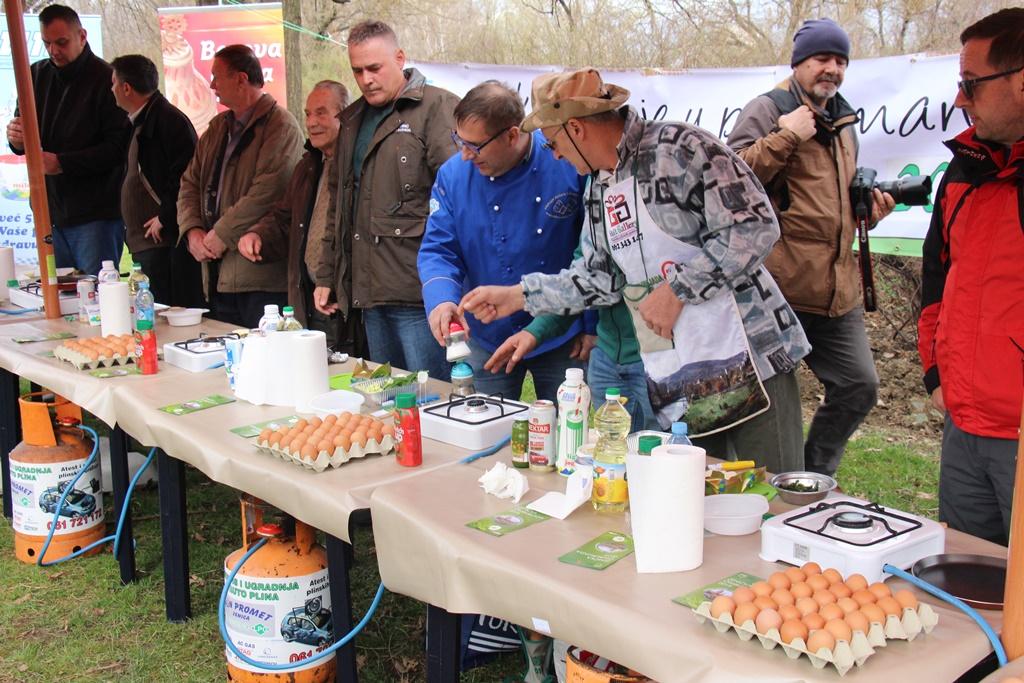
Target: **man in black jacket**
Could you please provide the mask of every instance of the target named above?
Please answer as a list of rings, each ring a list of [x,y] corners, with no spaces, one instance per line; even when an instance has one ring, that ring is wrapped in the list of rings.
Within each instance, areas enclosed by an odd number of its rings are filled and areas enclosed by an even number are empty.
[[[92,53],[77,13],[64,5],[49,5],[40,14],[41,35],[50,58],[32,64],[32,78],[38,116],[56,265],[60,267],[74,266],[81,271],[94,274],[99,272],[103,260],[119,261],[123,250],[124,228],[120,214],[120,185],[130,129],[126,114],[118,108],[110,91],[111,67]],[[16,109],[15,118],[7,125],[7,137],[13,153],[24,154],[24,139],[20,114]]]
[[[181,177],[194,152],[197,135],[188,117],[165,98],[158,90],[159,77],[155,64],[144,55],[125,55],[112,60],[112,91],[118,106],[126,112],[133,125],[128,151],[126,168],[121,190],[121,211],[126,227],[126,241],[134,261],[140,263],[143,271],[150,279],[150,287],[156,301],[177,306],[199,306],[203,303],[200,265],[188,251],[186,243],[178,244],[177,200]]]

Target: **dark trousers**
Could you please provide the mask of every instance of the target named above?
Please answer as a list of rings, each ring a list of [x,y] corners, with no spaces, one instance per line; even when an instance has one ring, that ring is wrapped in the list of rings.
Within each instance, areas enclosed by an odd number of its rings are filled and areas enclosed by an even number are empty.
[[[1016,440],[972,435],[958,428],[947,414],[943,432],[939,488],[939,520],[947,523],[951,528],[1004,545],[1008,544],[1018,444]]]
[[[193,307],[205,307],[205,300],[202,294],[202,280],[201,267],[187,250],[187,242],[183,241],[176,246],[156,247],[132,254],[133,260],[141,264],[143,272],[150,279],[150,288],[156,302],[172,306]]]
[[[817,409],[811,423],[804,448],[804,465],[807,470],[833,476],[838,468],[847,442],[877,402],[879,382],[865,328],[862,308],[858,307],[846,314],[835,318],[799,312],[797,314],[812,348],[810,354],[803,359],[824,387],[825,395],[824,401]]]
[[[351,309],[347,318],[343,320],[340,313],[336,312],[329,316],[323,314],[316,310],[310,297],[306,310],[310,312],[308,316],[307,327],[311,330],[323,331],[326,335],[328,348],[332,351],[347,354],[353,357],[364,358],[368,355],[366,336],[360,309]]]
[[[256,328],[264,313],[264,306],[275,303],[280,309],[287,304],[287,294],[283,292],[254,291],[238,293],[213,292],[211,306],[211,318],[249,329]]]

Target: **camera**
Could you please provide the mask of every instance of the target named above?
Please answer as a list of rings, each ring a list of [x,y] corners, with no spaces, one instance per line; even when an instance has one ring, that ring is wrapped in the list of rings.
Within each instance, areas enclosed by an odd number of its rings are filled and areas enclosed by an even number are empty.
[[[930,176],[919,175],[902,177],[896,180],[877,182],[877,170],[860,166],[857,170],[850,187],[851,199],[854,207],[861,203],[867,207],[869,216],[872,203],[871,198],[871,189],[876,188],[882,192],[890,194],[898,204],[903,204],[909,206],[927,206],[930,202],[932,186],[932,180]]]

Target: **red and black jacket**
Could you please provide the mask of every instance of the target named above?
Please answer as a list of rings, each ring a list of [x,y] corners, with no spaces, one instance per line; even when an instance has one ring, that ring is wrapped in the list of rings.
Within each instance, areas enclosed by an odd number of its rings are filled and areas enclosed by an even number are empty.
[[[919,352],[925,373],[924,382],[929,393],[941,385],[944,403],[956,427],[978,436],[1017,439],[1024,396],[1024,139],[1007,148],[976,139],[973,127],[946,143],[954,154],[936,194],[931,224],[923,247],[922,310],[919,322]]]

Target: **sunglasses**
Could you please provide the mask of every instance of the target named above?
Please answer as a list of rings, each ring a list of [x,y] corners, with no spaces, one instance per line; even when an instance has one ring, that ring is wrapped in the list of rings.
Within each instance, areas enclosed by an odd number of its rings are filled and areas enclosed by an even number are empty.
[[[542,149],[546,151],[554,151],[555,147],[555,140],[560,132],[566,129],[565,128],[564,123],[552,136],[552,137],[541,145]]]
[[[455,130],[451,130],[451,139],[460,152],[463,148],[467,149],[475,155],[479,155],[484,148],[499,137],[504,133],[512,128],[512,126],[507,126],[492,136],[482,143],[478,144],[471,143],[464,140],[457,134]]]
[[[1024,70],[1024,66],[985,76],[969,79],[965,79],[958,82],[958,87],[964,96],[969,100],[973,99],[977,85],[984,82],[993,80]]]

